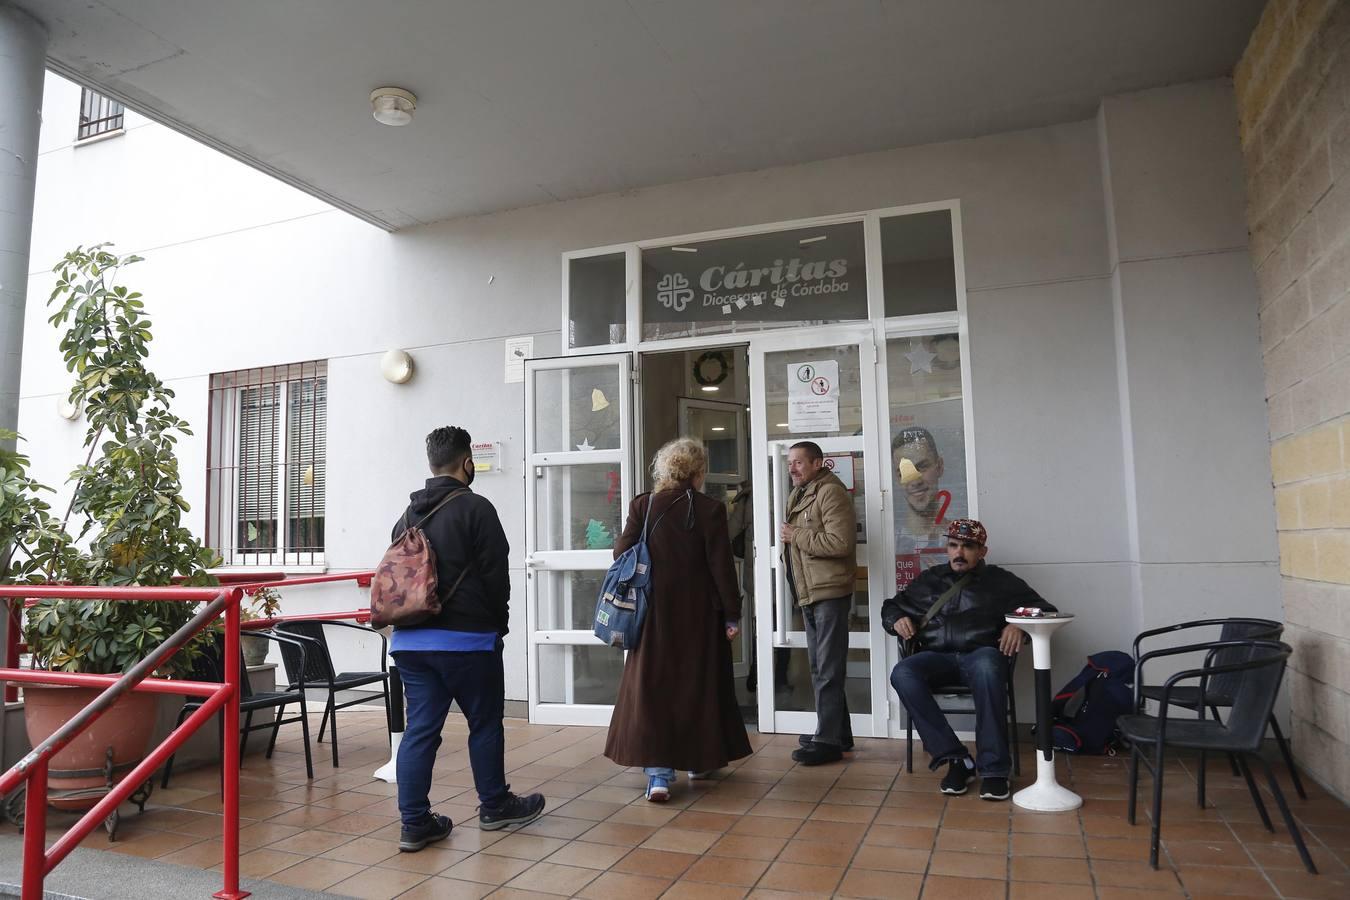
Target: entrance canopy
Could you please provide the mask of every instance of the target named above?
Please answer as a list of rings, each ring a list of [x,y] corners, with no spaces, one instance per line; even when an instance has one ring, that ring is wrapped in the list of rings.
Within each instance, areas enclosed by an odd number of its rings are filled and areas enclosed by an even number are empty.
[[[381,227],[393,230],[424,222],[755,169],[1090,118],[1102,96],[1230,74],[1255,24],[1264,0],[1029,0],[1020,3],[845,0],[825,3],[622,0],[546,3],[529,0],[439,0],[235,2],[212,0],[16,0],[48,26],[50,68]],[[397,130],[372,119],[368,94],[382,85],[406,88],[418,96],[415,122]]]

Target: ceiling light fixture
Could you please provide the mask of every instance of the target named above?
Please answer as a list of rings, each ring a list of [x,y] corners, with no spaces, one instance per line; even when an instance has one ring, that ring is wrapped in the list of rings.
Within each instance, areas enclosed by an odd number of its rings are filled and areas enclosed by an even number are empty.
[[[727,429],[723,426],[713,426],[710,431],[717,432],[722,432]]]
[[[719,387],[711,385],[701,387],[701,391],[706,392],[719,392]]]
[[[825,240],[828,238],[828,235],[821,235],[813,237],[799,240],[799,245],[805,245]]]
[[[699,252],[697,248],[678,246],[673,246],[669,248],[672,252],[695,253]]]
[[[387,351],[382,357],[380,362],[381,372],[384,378],[392,384],[405,384],[412,378],[414,371],[414,361],[410,354],[404,351],[395,349]]]
[[[395,87],[381,87],[371,92],[370,99],[375,120],[383,124],[394,126],[404,126],[412,121],[417,101],[416,95],[404,89]]]

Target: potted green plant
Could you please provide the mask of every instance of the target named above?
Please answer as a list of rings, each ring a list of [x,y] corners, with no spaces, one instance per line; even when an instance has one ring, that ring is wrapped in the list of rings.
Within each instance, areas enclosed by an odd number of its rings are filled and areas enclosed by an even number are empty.
[[[117,283],[122,268],[141,261],[138,255],[119,257],[100,245],[70,251],[55,268],[58,279],[50,298],[52,325],[65,330],[59,347],[75,382],[68,400],[85,413],[87,459],[72,472],[73,492],[64,517],[58,522],[26,470],[27,460],[15,451],[4,456],[7,542],[4,579],[14,583],[50,582],[116,586],[213,585],[219,582],[208,570],[219,561],[181,522],[189,506],[182,497],[175,443],[190,432],[187,422],[169,411],[173,393],[146,366],[152,334],[140,295]],[[115,674],[127,671],[194,615],[193,605],[179,602],[63,601],[41,600],[29,610],[23,631],[35,667],[71,672]],[[90,733],[53,758],[52,786],[58,788],[58,770],[101,769],[107,748],[113,748],[112,765],[121,768],[145,755],[155,722],[153,694],[133,693],[122,699],[134,708],[101,716]],[[36,744],[92,699],[98,689],[29,686],[25,691],[25,713],[30,739]],[[159,674],[187,675],[200,645],[200,639],[173,656]],[[90,752],[82,758],[72,755],[82,747]]]
[[[280,595],[275,589],[264,587],[254,591],[241,610],[241,621],[250,621],[275,618],[280,610]],[[264,638],[251,635],[246,632],[242,635],[241,642],[245,663],[249,668],[263,665],[266,661],[271,644]]]

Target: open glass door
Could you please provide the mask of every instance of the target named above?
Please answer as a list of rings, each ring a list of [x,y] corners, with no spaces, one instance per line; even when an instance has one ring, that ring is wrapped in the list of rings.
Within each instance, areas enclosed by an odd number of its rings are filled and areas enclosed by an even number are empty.
[[[529,721],[544,724],[608,725],[625,659],[623,653],[602,644],[591,632],[595,601],[634,490],[632,455],[631,355],[627,353],[526,360],[526,552]]]
[[[786,500],[791,489],[786,458],[791,444],[809,439],[822,447],[828,465],[854,495],[857,516],[857,575],[851,613],[846,693],[855,736],[884,736],[887,732],[886,636],[879,624],[880,602],[891,594],[892,566],[886,566],[881,484],[883,456],[876,433],[877,409],[874,332],[869,328],[831,328],[800,336],[764,336],[751,342],[751,383],[759,402],[752,402],[751,451],[755,493],[755,592],[757,633],[759,727],[762,732],[813,733],[816,719],[802,618],[788,587],[778,530],[786,515]]]

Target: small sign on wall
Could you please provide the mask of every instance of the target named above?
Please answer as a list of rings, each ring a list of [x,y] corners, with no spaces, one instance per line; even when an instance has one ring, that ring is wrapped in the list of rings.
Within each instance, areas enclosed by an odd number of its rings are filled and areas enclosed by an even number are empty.
[[[471,442],[471,449],[475,472],[480,474],[485,473],[500,472],[502,468],[501,442],[486,441],[484,442]]]
[[[839,430],[839,367],[837,359],[787,364],[788,398],[788,418],[790,430],[795,433],[822,432],[834,432]]]

